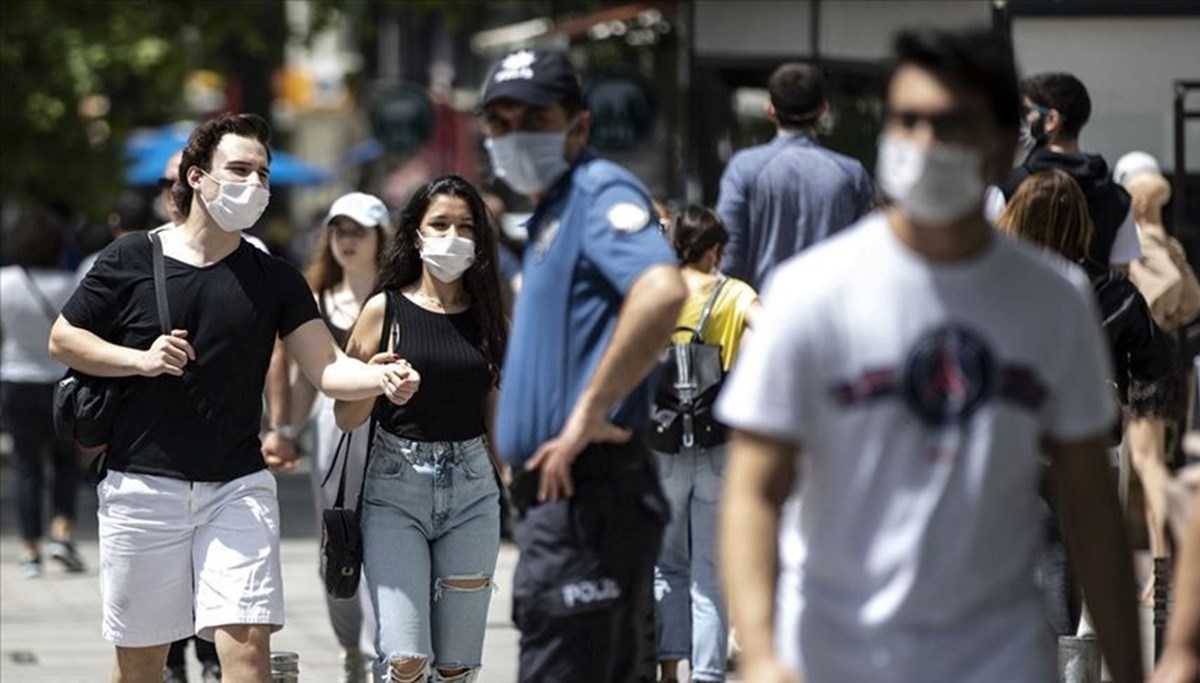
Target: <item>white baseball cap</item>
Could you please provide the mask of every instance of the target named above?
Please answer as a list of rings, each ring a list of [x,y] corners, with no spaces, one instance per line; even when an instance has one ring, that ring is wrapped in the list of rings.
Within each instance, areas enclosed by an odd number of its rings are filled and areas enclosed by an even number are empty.
[[[378,227],[386,223],[388,216],[388,210],[383,201],[374,195],[358,192],[353,192],[342,196],[333,202],[326,219],[326,226],[339,216],[345,216],[365,227]]]
[[[1148,153],[1137,151],[1124,154],[1116,163],[1113,168],[1113,180],[1118,184],[1122,184],[1131,177],[1146,172],[1161,173],[1160,167],[1156,159]]]

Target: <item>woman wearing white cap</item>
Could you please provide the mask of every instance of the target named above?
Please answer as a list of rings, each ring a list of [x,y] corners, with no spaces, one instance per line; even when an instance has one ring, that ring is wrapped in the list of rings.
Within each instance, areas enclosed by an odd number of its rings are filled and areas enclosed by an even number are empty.
[[[306,278],[316,297],[321,314],[335,340],[343,347],[364,303],[372,292],[389,236],[387,206],[377,197],[359,191],[340,196],[330,208],[306,273]],[[311,471],[318,524],[322,510],[333,505],[338,479],[334,476],[325,488],[321,486],[341,434],[334,420],[332,399],[318,393],[302,376],[297,376],[292,395],[292,432],[310,418],[314,420],[315,434]],[[353,600],[339,600],[326,597],[332,626],[342,649],[343,674],[341,680],[347,683],[365,681],[367,666],[373,657],[371,644],[374,634],[372,611],[363,592]],[[355,504],[369,437],[365,425],[353,432],[347,472],[348,507]]]

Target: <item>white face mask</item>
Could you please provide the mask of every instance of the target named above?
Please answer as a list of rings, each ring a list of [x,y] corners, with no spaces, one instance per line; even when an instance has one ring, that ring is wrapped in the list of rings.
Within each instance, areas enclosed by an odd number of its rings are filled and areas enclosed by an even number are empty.
[[[200,172],[218,184],[219,188],[218,196],[210,201],[200,195],[201,200],[213,219],[222,230],[233,233],[248,229],[260,218],[269,202],[270,193],[260,185],[219,180],[202,171]]]
[[[516,132],[485,140],[485,146],[488,150],[494,173],[514,190],[523,195],[536,195],[546,190],[570,168],[564,156],[567,132]]]
[[[467,269],[475,262],[475,243],[471,239],[453,236],[442,237],[422,237],[420,256],[425,266],[434,277],[446,284],[458,280]]]
[[[983,152],[969,147],[939,143],[927,147],[886,135],[880,137],[876,175],[880,188],[919,223],[934,226],[948,225],[961,218],[980,204],[985,188],[982,174]]]

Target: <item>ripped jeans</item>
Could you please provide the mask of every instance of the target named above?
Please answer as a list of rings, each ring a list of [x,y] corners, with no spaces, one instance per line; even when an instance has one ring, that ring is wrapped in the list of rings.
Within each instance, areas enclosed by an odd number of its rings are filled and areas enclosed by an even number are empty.
[[[463,442],[414,442],[378,429],[365,485],[362,521],[365,578],[378,622],[375,645],[379,658],[375,667],[380,680],[412,683],[426,680],[464,682],[475,680],[481,663],[483,641],[499,545],[499,489],[483,436]]]

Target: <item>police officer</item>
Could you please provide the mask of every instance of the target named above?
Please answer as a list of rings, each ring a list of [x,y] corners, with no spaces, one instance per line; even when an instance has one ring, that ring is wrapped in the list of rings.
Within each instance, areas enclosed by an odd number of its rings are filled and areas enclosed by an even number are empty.
[[[537,206],[528,223],[530,245],[524,258],[522,295],[517,304],[499,402],[496,431],[499,450],[514,470],[513,498],[520,515],[515,536],[521,553],[514,580],[514,619],[521,632],[520,681],[630,681],[650,640],[643,637],[643,616],[652,598],[650,578],[666,517],[665,503],[641,435],[648,423],[651,392],[647,377],[665,343],[686,295],[673,252],[661,235],[648,192],[630,172],[585,149],[592,123],[575,70],[563,55],[525,49],[508,55],[492,69],[482,91],[482,115],[487,147],[496,175]]]

